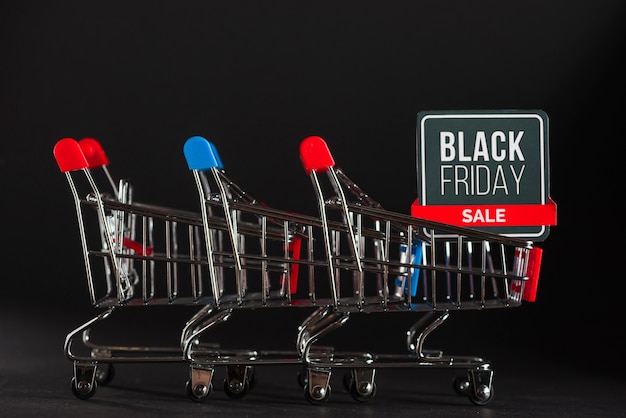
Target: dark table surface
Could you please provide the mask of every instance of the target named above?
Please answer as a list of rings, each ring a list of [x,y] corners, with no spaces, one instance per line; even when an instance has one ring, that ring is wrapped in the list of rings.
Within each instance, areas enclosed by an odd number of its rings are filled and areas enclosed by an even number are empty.
[[[580,340],[580,344],[560,344],[552,339],[535,335],[517,323],[524,315],[524,307],[516,309],[514,313],[493,311],[472,313],[441,328],[442,338],[433,337],[433,343],[450,347],[450,354],[482,356],[490,361],[494,371],[494,399],[486,406],[474,406],[467,397],[456,395],[451,382],[459,374],[459,369],[414,367],[398,368],[379,368],[376,373],[377,395],[367,403],[355,402],[342,384],[343,369],[334,370],[331,379],[332,395],[323,405],[311,405],[305,399],[302,387],[298,384],[299,364],[259,365],[255,370],[256,385],[244,398],[236,400],[227,397],[222,387],[225,372],[223,367],[217,367],[213,379],[214,389],[203,403],[192,402],[186,395],[185,384],[189,376],[189,366],[183,362],[118,363],[114,365],[115,377],[107,386],[100,385],[93,397],[87,400],[77,399],[71,392],[72,362],[64,356],[63,345],[66,334],[100,311],[79,306],[68,310],[38,305],[6,305],[0,308],[0,416],[69,416],[109,417],[118,414],[126,416],[314,416],[318,417],[343,416],[470,416],[626,416],[626,384],[623,379],[623,353],[607,344],[594,348],[591,340]],[[187,308],[166,307],[119,310],[111,317],[109,327],[91,335],[102,344],[115,344],[138,335],[148,345],[176,342],[178,328],[191,313]],[[288,332],[307,312],[294,309],[287,311],[264,311],[241,314],[216,334],[215,339],[238,343],[240,347],[253,347],[263,340],[277,343],[283,337],[288,347],[293,333]],[[380,348],[394,346],[394,337],[402,338],[403,317],[394,327],[381,315],[356,319],[337,333],[333,345],[358,350],[360,342]]]

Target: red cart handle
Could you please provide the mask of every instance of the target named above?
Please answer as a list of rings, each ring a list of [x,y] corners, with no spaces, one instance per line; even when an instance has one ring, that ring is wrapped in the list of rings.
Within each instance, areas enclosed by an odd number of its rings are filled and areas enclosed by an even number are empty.
[[[109,165],[109,161],[100,143],[96,140],[92,138],[84,138],[78,141],[72,138],[63,138],[57,142],[53,152],[58,165],[62,172],[74,171],[86,168],[96,168]]]
[[[527,272],[528,279],[524,286],[523,295],[523,300],[530,302],[535,302],[537,294],[540,271],[543,251],[540,247],[534,247],[530,252],[528,263]]]
[[[53,150],[54,155],[61,172],[77,171],[89,167],[89,163],[82,150],[78,142],[72,138],[63,138],[57,142]]]
[[[90,138],[84,138],[79,141],[80,147],[87,160],[89,164],[89,168],[96,168],[109,165],[109,161],[100,143],[96,139]]]
[[[321,172],[326,172],[329,168],[334,166],[335,163],[331,153],[324,139],[318,136],[309,136],[302,141],[299,149],[301,161],[307,174],[309,174],[313,170]]]

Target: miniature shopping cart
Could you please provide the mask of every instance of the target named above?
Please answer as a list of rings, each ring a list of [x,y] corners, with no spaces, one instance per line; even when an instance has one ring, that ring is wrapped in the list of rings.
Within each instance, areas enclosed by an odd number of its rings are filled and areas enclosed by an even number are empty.
[[[541,251],[530,242],[476,230],[446,225],[387,211],[337,168],[324,140],[318,137],[308,137],[300,145],[301,160],[312,181],[319,204],[319,216],[312,217],[271,209],[240,192],[224,174],[212,144],[200,137],[192,137],[185,143],[185,154],[199,193],[215,311],[229,314],[236,309],[289,308],[311,307],[313,311],[298,329],[295,354],[285,356],[253,352],[227,358],[202,346],[201,340],[221,321],[206,320],[185,335],[183,352],[191,367],[191,378],[187,386],[189,398],[198,401],[204,400],[210,391],[214,367],[219,364],[229,364],[234,370],[233,387],[224,386],[227,393],[244,394],[250,379],[245,374],[258,364],[302,364],[300,379],[307,400],[314,405],[327,401],[330,395],[330,378],[333,367],[350,371],[344,383],[356,401],[368,401],[376,394],[375,369],[387,367],[404,368],[414,367],[462,369],[466,372],[455,380],[456,391],[480,406],[486,404],[493,398],[493,372],[489,362],[475,357],[445,356],[440,350],[427,350],[424,346],[425,338],[446,320],[452,311],[515,307],[535,298],[541,255]],[[319,339],[342,327],[352,316],[373,313],[422,312],[423,316],[407,332],[407,354],[347,353],[316,345]],[[226,230],[218,229],[210,222],[216,211],[227,221]],[[215,250],[221,238],[228,242],[220,251]]]
[[[331,283],[331,300],[326,311],[327,324],[314,330],[305,327],[300,343],[304,363],[308,369],[308,382],[305,388],[305,397],[312,403],[324,402],[330,393],[329,381],[332,368],[347,368],[352,374],[344,382],[356,400],[365,401],[374,396],[376,389],[374,378],[376,368],[391,367],[441,367],[465,369],[467,373],[457,378],[455,384],[456,392],[468,396],[473,403],[483,405],[491,401],[493,394],[492,382],[493,372],[489,363],[479,357],[445,356],[440,350],[430,351],[424,348],[425,338],[455,311],[517,307],[525,300],[535,301],[542,252],[531,243],[481,231],[451,226],[386,211],[335,166],[333,158],[324,140],[319,137],[307,137],[300,145],[301,160],[312,181],[319,205],[326,259],[328,263],[327,276]],[[380,355],[372,353],[329,357],[311,356],[308,351],[319,337],[343,325],[353,312],[391,312],[399,311],[418,311],[426,314],[407,331],[407,355]]]
[[[182,339],[184,355],[190,366],[190,378],[186,387],[188,396],[195,401],[204,401],[212,390],[215,367],[226,366],[224,392],[230,397],[236,399],[243,397],[254,384],[255,365],[301,364],[301,358],[295,343],[297,328],[293,330],[293,344],[291,349],[284,350],[252,349],[226,349],[202,342],[220,325],[225,323],[235,311],[268,308],[289,308],[297,306],[307,306],[314,310],[319,309],[305,299],[297,299],[299,269],[302,255],[312,239],[312,226],[321,227],[318,218],[300,215],[271,208],[247,193],[227,176],[215,146],[203,137],[195,136],[185,141],[184,154],[198,190],[207,254],[207,268],[210,279],[212,296],[211,307],[200,314],[193,327],[185,328]],[[250,347],[258,346],[257,342],[243,338]],[[318,346],[317,351],[330,349]],[[225,220],[216,223],[214,219]]]
[[[104,308],[101,313],[69,333],[65,341],[65,354],[74,363],[74,376],[72,380],[72,391],[79,399],[89,399],[95,392],[98,384],[108,384],[114,376],[113,363],[168,362],[183,362],[182,346],[164,347],[153,345],[127,345],[97,344],[92,341],[92,331],[121,308],[159,306],[202,306],[198,316],[205,314],[211,302],[207,297],[206,252],[203,246],[203,223],[199,213],[133,202],[133,187],[126,179],[116,184],[107,168],[109,161],[98,141],[88,138],[77,141],[71,138],[63,138],[54,146],[54,155],[61,171],[65,173],[75,204],[90,301],[95,308]],[[191,318],[186,326],[193,328],[195,319]],[[180,340],[180,328],[175,339]],[[75,344],[77,339],[83,345]]]

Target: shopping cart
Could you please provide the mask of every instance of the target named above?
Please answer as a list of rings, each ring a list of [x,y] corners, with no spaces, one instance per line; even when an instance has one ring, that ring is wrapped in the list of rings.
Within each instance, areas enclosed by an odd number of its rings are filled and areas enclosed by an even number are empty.
[[[475,405],[486,405],[493,397],[493,371],[489,362],[481,358],[462,356],[446,356],[439,350],[428,350],[423,346],[427,337],[455,311],[518,307],[524,301],[535,301],[542,251],[530,242],[477,230],[452,226],[387,211],[353,182],[337,167],[325,141],[313,135],[300,143],[300,157],[306,172],[310,177],[317,197],[322,228],[331,298],[325,311],[319,313],[327,318],[324,326],[304,327],[299,342],[304,364],[308,370],[304,396],[313,404],[325,402],[330,394],[330,377],[332,368],[343,368],[351,371],[343,381],[355,400],[366,401],[376,394],[375,368],[407,368],[414,367],[463,369],[467,372],[454,380],[457,393],[468,396]],[[404,312],[408,311],[425,313],[406,333],[407,355],[364,353],[331,356],[309,355],[317,339],[344,325],[352,313],[387,312]]]
[[[245,349],[227,349],[203,342],[219,325],[223,324],[238,310],[253,310],[270,307],[274,308],[309,307],[313,310],[319,309],[307,299],[297,299],[299,268],[302,263],[311,264],[301,258],[301,254],[312,256],[309,249],[314,227],[322,227],[317,218],[274,209],[253,197],[228,177],[215,146],[203,137],[193,136],[186,141],[183,148],[188,165],[193,174],[200,201],[200,209],[204,230],[207,265],[212,289],[212,303],[192,326],[185,328],[182,339],[185,357],[190,365],[190,379],[187,383],[187,394],[193,401],[205,401],[213,386],[212,381],[216,366],[225,366],[224,392],[230,397],[236,399],[243,397],[255,383],[255,365],[301,364],[301,357],[295,346],[295,336],[298,330],[294,326],[293,343],[287,350],[250,348],[258,345],[258,341],[249,341]],[[316,347],[316,351],[329,351],[330,347]],[[226,220],[217,223],[213,219]]]
[[[191,361],[190,377],[186,391],[193,400],[202,400],[210,392],[214,365],[226,365],[225,391],[231,398],[241,398],[254,384],[254,365],[260,362],[273,364],[300,363],[295,344],[291,350],[254,350],[255,342],[250,340],[244,349],[224,348],[219,341],[198,341],[200,336],[229,321],[235,309],[269,306],[291,306],[299,268],[291,262],[299,258],[301,241],[307,237],[296,222],[316,222],[315,218],[308,218],[271,209],[249,195],[227,177],[214,146],[206,141],[200,142],[188,141],[185,152],[190,164],[211,163],[217,181],[211,190],[205,173],[196,173],[199,189],[208,198],[200,213],[134,202],[132,185],[122,178],[117,185],[107,168],[109,161],[98,141],[88,138],[78,141],[66,137],[55,144],[54,154],[60,169],[65,173],[74,201],[78,222],[90,301],[94,307],[105,310],[69,333],[64,346],[66,355],[75,364],[71,390],[80,399],[92,398],[98,386],[107,384],[114,378],[114,363],[174,362]],[[91,332],[122,308],[162,307],[163,305],[200,307],[178,332],[179,346],[95,344]],[[104,175],[109,192],[104,192],[99,175]]]
[[[130,183],[122,178],[117,185],[107,169],[109,161],[98,141],[88,138],[77,141],[71,138],[58,140],[54,148],[54,155],[61,171],[65,173],[73,198],[77,216],[88,289],[91,305],[103,311],[68,334],[64,346],[65,354],[74,364],[71,390],[79,399],[87,399],[93,396],[99,384],[108,384],[114,376],[113,363],[170,362],[183,362],[182,346],[136,345],[95,344],[92,337],[92,330],[113,316],[114,312],[126,307],[201,306],[199,313],[188,321],[187,326],[193,328],[196,318],[204,317],[212,302],[208,289],[207,263],[202,230],[203,222],[199,214],[188,211],[140,203],[133,201],[133,189]],[[180,328],[175,331],[175,341],[180,341]],[[105,176],[106,193],[102,188],[102,172]]]

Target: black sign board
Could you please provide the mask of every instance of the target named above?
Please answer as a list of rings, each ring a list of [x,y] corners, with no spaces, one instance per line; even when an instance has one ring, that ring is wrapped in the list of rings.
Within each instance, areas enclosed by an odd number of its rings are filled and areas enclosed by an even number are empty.
[[[418,197],[412,207],[412,215],[456,225],[485,229],[498,233],[540,241],[548,237],[550,225],[556,225],[556,206],[550,198],[548,118],[544,111],[499,110],[495,111],[428,111],[419,113],[417,122],[417,155]]]

